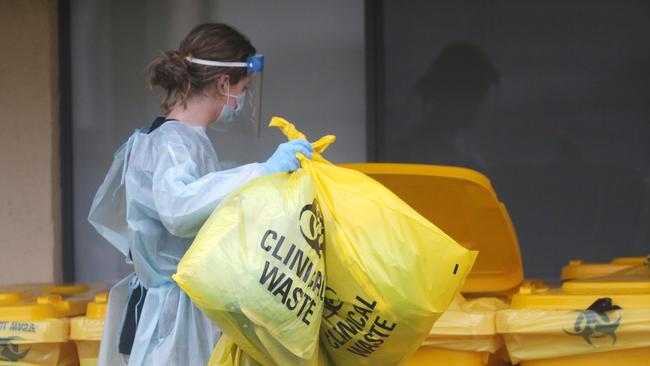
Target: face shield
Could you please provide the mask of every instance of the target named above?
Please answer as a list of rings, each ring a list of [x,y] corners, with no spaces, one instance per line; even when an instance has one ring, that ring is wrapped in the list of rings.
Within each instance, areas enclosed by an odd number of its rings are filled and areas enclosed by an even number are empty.
[[[240,93],[235,93],[231,84],[226,94],[226,102],[223,107],[222,112],[218,120],[210,125],[209,128],[221,133],[228,132],[240,133],[246,135],[253,135],[259,138],[261,111],[262,75],[263,71],[264,59],[263,55],[256,55],[247,58],[244,62],[230,62],[206,60],[189,57],[186,58],[187,61],[194,63],[208,66],[246,68],[247,75],[244,80],[248,80],[248,83]]]

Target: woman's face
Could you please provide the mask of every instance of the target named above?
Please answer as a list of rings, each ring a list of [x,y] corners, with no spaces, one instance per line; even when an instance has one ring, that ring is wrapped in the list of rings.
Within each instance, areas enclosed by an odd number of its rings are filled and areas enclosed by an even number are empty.
[[[237,96],[242,95],[246,90],[253,77],[249,75],[241,79],[236,84],[230,84],[228,75],[221,75],[217,82],[216,93],[210,96],[214,101],[212,105],[211,118],[215,123],[220,116],[224,107],[226,104],[233,110],[237,110]]]
[[[238,96],[244,93],[251,81],[252,77],[251,75],[247,75],[247,76],[243,78],[238,82],[234,84],[229,84],[229,86],[226,90],[224,94],[226,93],[230,94],[230,98],[226,94],[223,102],[228,104],[233,110],[237,108],[236,98],[233,96]]]

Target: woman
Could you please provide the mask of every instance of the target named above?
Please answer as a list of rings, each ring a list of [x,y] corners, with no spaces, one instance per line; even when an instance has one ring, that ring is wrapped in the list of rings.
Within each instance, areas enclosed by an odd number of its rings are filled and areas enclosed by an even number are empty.
[[[181,43],[178,51],[169,51],[148,66],[149,84],[162,88],[165,94],[162,104],[166,117],[157,118],[151,126],[135,132],[115,154],[113,163],[93,202],[89,219],[99,233],[120,250],[134,266],[134,272],[111,289],[105,329],[99,355],[99,365],[205,365],[221,332],[205,317],[171,279],[181,258],[202,225],[224,196],[241,185],[264,174],[293,171],[299,167],[296,153],[311,157],[312,146],[305,140],[296,140],[280,145],[274,154],[263,164],[254,163],[223,171],[205,129],[212,123],[221,124],[231,122],[246,102],[246,90],[255,70],[248,62],[255,54],[255,49],[247,38],[234,29],[224,24],[204,24],[195,28]]]

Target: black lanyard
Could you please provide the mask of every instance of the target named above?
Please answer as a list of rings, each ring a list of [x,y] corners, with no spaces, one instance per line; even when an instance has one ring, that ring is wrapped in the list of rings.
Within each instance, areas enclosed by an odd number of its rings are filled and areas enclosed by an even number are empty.
[[[165,123],[169,121],[173,121],[176,119],[171,119],[164,117],[157,117],[153,122],[150,127],[148,133],[149,134],[161,126]]]

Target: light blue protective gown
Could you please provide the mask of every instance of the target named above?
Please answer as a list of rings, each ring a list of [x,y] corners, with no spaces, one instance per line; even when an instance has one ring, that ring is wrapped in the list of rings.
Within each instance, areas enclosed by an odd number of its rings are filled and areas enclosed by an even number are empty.
[[[135,272],[118,283],[111,289],[105,328],[100,349],[99,365],[205,365],[221,333],[171,279],[181,258],[204,222],[224,197],[231,191],[262,174],[261,164],[251,164],[228,170],[221,170],[217,155],[203,127],[192,126],[178,121],[168,121],[148,135],[148,129],[137,130],[115,154],[113,163],[92,204],[89,220],[100,234],[124,254],[128,261],[130,251]],[[128,358],[118,353],[118,342],[130,289],[143,284],[148,290],[137,329],[131,354]]]

